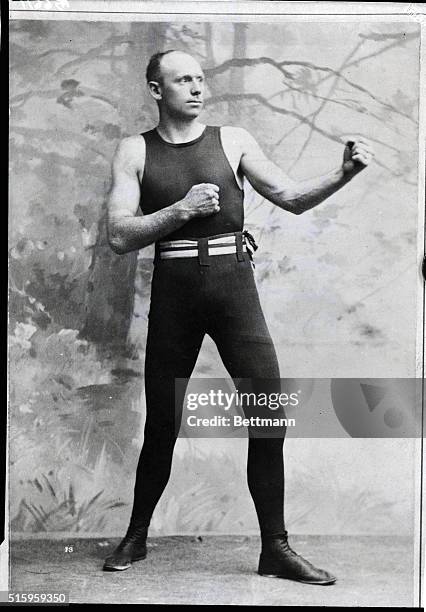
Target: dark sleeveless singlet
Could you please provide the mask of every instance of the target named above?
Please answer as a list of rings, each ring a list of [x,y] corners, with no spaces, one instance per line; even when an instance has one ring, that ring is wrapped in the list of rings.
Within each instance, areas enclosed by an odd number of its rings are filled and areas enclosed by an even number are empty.
[[[169,143],[162,139],[156,129],[143,133],[146,145],[146,155],[144,172],[141,187],[140,208],[144,214],[150,214],[173,204],[184,198],[192,186],[201,183],[212,183],[218,185],[220,211],[209,216],[192,219],[180,228],[167,235],[167,239],[179,239],[200,238],[221,234],[242,231],[244,220],[243,200],[244,192],[238,185],[232,169],[223,149],[220,134],[220,126],[207,126],[202,134],[192,141],[177,144]]]

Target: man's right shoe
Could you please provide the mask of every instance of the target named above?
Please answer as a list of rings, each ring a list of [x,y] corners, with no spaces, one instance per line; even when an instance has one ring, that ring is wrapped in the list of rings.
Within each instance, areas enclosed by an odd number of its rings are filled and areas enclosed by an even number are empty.
[[[108,571],[120,571],[125,570],[131,567],[132,562],[145,559],[147,554],[146,544],[147,532],[148,531],[146,527],[135,527],[130,525],[124,538],[110,556],[105,559],[103,570]]]
[[[336,577],[327,571],[316,567],[308,561],[291,549],[288,543],[287,532],[285,531],[281,534],[276,534],[272,536],[266,536],[262,538],[262,549],[259,561],[258,574],[263,576],[283,578],[300,582],[307,584],[326,585],[332,584],[336,582]]]

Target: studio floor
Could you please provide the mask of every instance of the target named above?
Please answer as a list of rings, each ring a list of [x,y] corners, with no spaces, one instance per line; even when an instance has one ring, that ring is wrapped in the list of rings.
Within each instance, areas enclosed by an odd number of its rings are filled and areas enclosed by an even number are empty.
[[[120,572],[102,572],[103,559],[119,542],[118,538],[106,539],[69,537],[65,539],[15,539],[10,544],[10,590],[40,592],[68,592],[72,603],[126,603],[266,605],[375,606],[419,606],[414,591],[414,557],[413,540],[407,537],[373,536],[299,536],[291,537],[290,542],[293,548],[313,563],[334,573],[339,579],[334,585],[326,586],[307,585],[282,579],[261,577],[256,573],[260,541],[257,537],[233,536],[181,536],[148,538],[148,559],[134,563],[130,569]]]

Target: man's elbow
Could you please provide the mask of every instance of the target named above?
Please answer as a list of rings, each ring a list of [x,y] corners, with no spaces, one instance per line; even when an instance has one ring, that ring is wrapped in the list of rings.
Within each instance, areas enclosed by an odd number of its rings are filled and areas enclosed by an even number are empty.
[[[109,241],[109,244],[113,252],[118,255],[122,255],[127,254],[128,250],[123,242],[119,240],[115,239]]]
[[[127,254],[128,250],[127,247],[126,242],[120,232],[109,229],[108,232],[108,241],[109,245],[113,252],[119,255]]]
[[[292,202],[288,200],[284,200],[286,201],[280,203],[280,207],[286,211],[291,213],[295,215],[300,215],[304,213],[305,209],[300,204],[296,202]]]
[[[303,205],[303,199],[298,192],[290,192],[280,193],[277,200],[270,199],[275,203],[279,205],[282,209],[295,215],[300,215],[304,213],[306,209]]]

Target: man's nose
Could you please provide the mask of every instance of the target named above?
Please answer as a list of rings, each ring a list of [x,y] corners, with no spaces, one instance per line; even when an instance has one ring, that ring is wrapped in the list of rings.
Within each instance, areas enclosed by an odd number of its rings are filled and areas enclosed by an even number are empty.
[[[202,90],[202,87],[200,83],[196,82],[192,83],[191,92],[194,95],[201,94]]]

